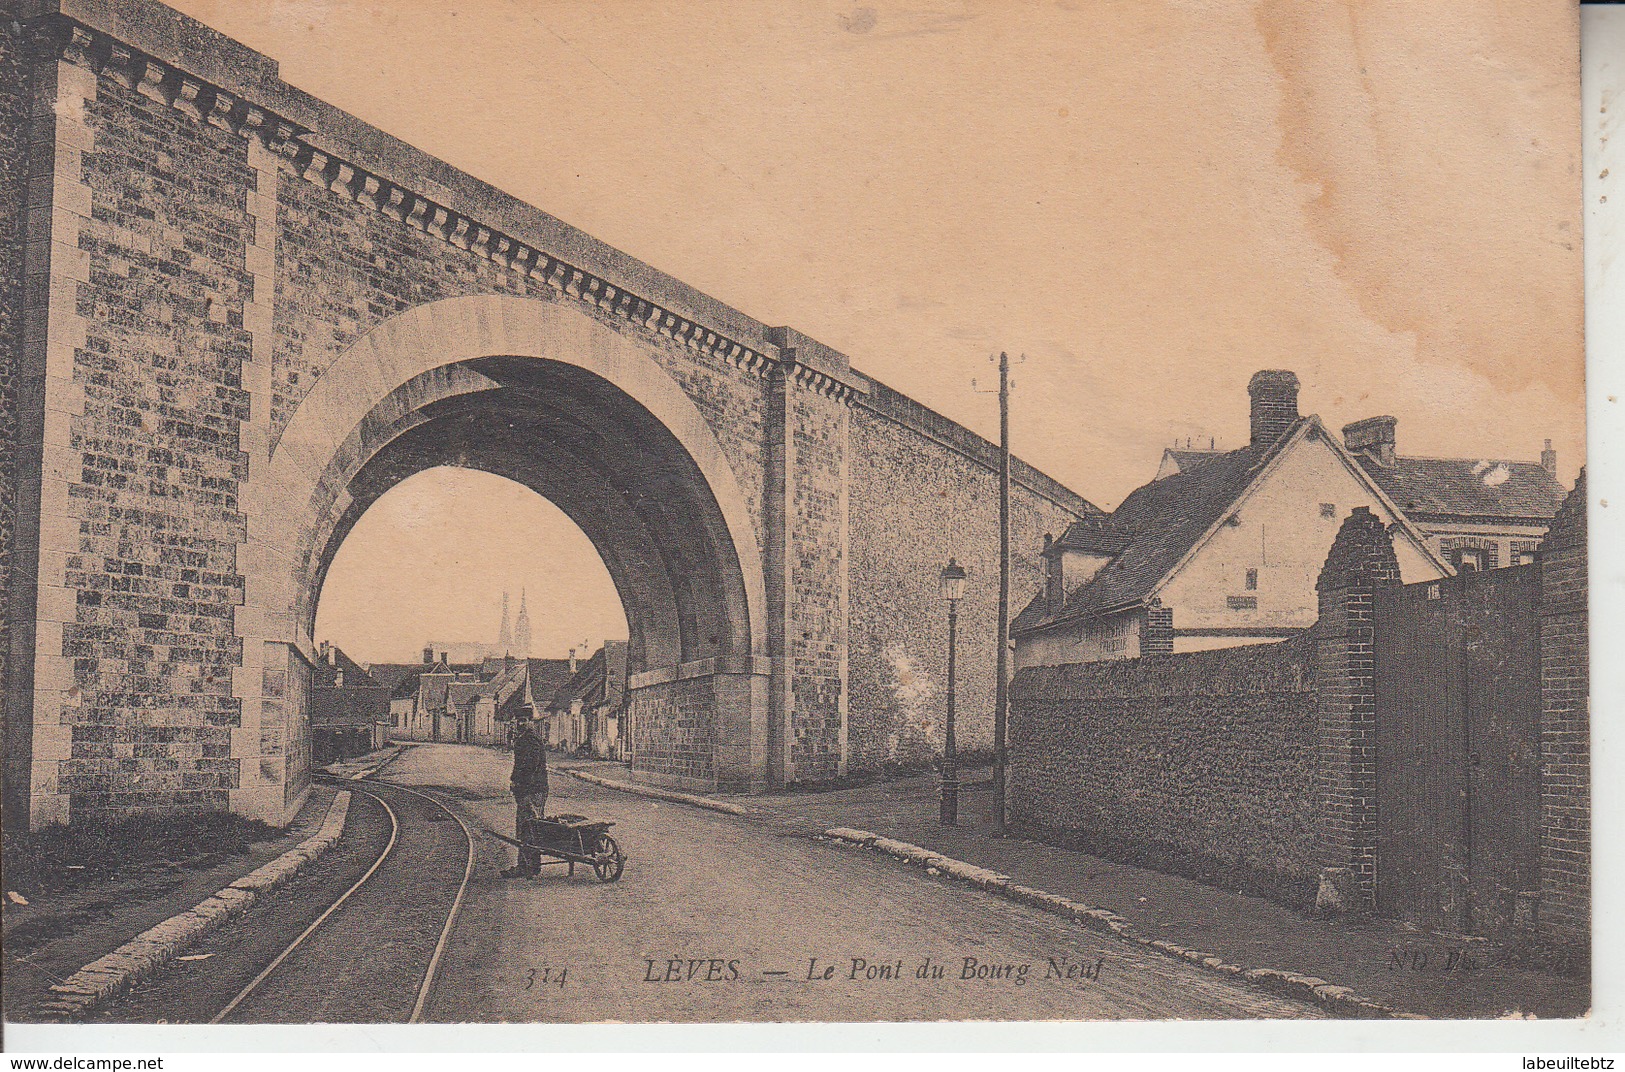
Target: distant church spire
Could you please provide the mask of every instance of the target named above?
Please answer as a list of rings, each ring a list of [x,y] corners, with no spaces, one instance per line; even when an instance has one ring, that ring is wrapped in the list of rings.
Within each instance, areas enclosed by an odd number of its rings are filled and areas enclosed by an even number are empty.
[[[521,595],[521,603],[516,624],[515,633],[513,640],[514,648],[513,654],[521,658],[528,658],[531,640],[531,632],[526,601],[525,590],[522,586]]]
[[[513,635],[510,628],[509,613],[509,595],[506,589],[503,593],[501,622],[497,646],[504,654],[509,653],[513,645]]]

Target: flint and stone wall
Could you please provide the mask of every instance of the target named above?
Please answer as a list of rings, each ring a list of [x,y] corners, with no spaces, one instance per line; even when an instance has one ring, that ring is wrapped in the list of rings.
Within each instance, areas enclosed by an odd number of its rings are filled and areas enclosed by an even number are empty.
[[[1023,669],[1014,680],[1011,719],[1010,806],[1013,823],[1040,834],[1178,870],[1245,878],[1292,901],[1312,900],[1318,868],[1314,782],[1317,749],[1315,639],[1311,632],[1285,642],[1133,659]]]

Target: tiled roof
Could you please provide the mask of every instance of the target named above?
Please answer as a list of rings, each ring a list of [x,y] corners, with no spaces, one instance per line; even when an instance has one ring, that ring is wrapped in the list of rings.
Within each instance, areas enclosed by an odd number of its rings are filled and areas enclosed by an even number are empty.
[[[416,696],[419,685],[419,680],[426,667],[419,665],[407,668],[405,673],[393,676],[393,682],[390,693],[391,699],[408,699]]]
[[[1356,454],[1358,462],[1391,499],[1409,515],[1432,515],[1443,514],[1498,518],[1552,518],[1563,501],[1567,490],[1539,463],[1476,459],[1396,458],[1394,466],[1383,466],[1365,454]]]
[[[490,683],[477,681],[454,681],[447,684],[446,707],[461,707],[475,702],[483,695],[490,694]]]
[[[381,685],[392,690],[392,694],[403,680],[410,679],[415,683],[417,678],[429,665],[421,662],[412,663],[372,663],[367,668],[367,672]]]
[[[550,659],[532,658],[527,660],[531,695],[534,700],[545,705],[552,697],[558,688],[570,680],[572,673],[568,659]]]
[[[1200,465],[1209,460],[1223,456],[1226,452],[1214,450],[1184,449],[1170,448],[1165,451],[1166,456],[1173,460],[1182,473]]]
[[[1101,554],[1118,554],[1129,546],[1132,538],[1129,533],[1115,525],[1107,515],[1076,520],[1067,528],[1053,546],[1062,550],[1076,550]]]
[[[575,699],[581,699],[584,708],[595,706],[602,698],[604,678],[604,662],[603,649],[599,649],[590,659],[578,665],[578,671],[556,691],[547,709],[554,711],[567,711]]]
[[[1255,478],[1259,470],[1314,418],[1301,418],[1267,449],[1252,446],[1209,456],[1199,464],[1135,489],[1109,517],[1111,528],[1129,535],[1128,545],[1085,584],[1070,594],[1058,618],[1079,617],[1145,599],[1194,545],[1227,512]],[[1049,620],[1046,597],[1041,593],[1013,620],[1012,631],[1022,632]],[[1077,522],[1060,539],[1087,540],[1097,526]]]
[[[316,686],[332,687],[336,684],[338,672],[343,674],[344,686],[348,688],[363,687],[375,687],[382,684],[376,680],[362,667],[335,645],[330,648],[332,662],[321,661],[316,664],[313,675]]]
[[[528,668],[525,660],[517,660],[510,665],[505,665],[502,669],[489,683],[491,693],[498,707],[504,706],[513,696],[522,692],[526,681]]]

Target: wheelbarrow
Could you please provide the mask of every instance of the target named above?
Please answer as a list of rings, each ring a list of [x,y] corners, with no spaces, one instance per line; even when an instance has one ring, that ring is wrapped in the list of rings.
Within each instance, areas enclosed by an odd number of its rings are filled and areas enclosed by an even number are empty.
[[[577,864],[590,867],[599,880],[606,883],[618,880],[622,875],[626,858],[615,840],[608,832],[614,822],[593,820],[581,815],[557,815],[526,822],[522,841],[491,831],[493,837],[522,849],[534,851],[549,859],[541,860],[542,864],[564,864],[568,866],[568,874],[573,876]]]

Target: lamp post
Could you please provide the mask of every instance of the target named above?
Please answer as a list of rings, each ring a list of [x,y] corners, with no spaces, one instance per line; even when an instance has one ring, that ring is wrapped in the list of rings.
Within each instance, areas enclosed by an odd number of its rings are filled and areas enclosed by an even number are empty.
[[[948,659],[946,717],[939,817],[943,826],[957,826],[959,783],[957,774],[956,717],[956,674],[957,606],[964,593],[967,571],[952,558],[940,574],[941,594],[948,604]]]

